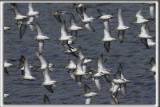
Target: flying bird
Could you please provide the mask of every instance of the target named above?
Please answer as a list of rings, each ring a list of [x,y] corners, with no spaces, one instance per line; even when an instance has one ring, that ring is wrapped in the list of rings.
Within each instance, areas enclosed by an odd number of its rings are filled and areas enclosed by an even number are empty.
[[[101,10],[102,9],[97,9],[97,12],[101,15],[96,18],[98,18],[103,20],[107,20],[113,18],[113,16],[112,15],[108,15]]]
[[[46,69],[43,71],[44,79],[42,83],[42,84],[49,92],[54,93],[53,88],[52,90],[52,85],[56,86],[54,85],[58,82],[56,81],[52,78],[52,80],[49,74],[49,64],[47,64]]]
[[[149,21],[150,20],[145,19],[142,15],[141,13],[142,13],[143,8],[141,8],[141,9],[137,11],[136,16],[136,21],[135,19],[134,23],[145,23]]]
[[[110,42],[117,40],[116,39],[112,37],[111,36],[111,32],[109,24],[109,20],[105,20],[107,21],[104,21],[104,37],[100,40],[103,41],[104,41],[104,47],[107,52],[109,52],[110,48]]]
[[[82,95],[86,98],[85,103],[86,104],[90,104],[91,102],[92,97],[94,97],[98,95],[95,91],[94,93],[87,84],[84,84],[84,87],[85,93],[82,93]]]
[[[35,27],[37,32],[37,36],[34,37],[34,39],[39,40],[49,40],[50,38],[46,35],[43,34],[40,26],[38,22],[37,21],[33,21],[35,22],[33,23]]]
[[[27,57],[25,57],[24,64],[24,75],[22,75],[22,78],[29,80],[35,80],[36,78],[32,76],[31,71],[29,66],[29,62]]]

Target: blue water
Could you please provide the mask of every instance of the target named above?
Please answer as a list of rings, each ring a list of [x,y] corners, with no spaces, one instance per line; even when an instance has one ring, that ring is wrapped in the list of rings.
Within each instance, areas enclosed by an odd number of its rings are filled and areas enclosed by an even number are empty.
[[[95,67],[97,67],[97,59],[102,52],[107,59],[107,61],[104,65],[112,70],[111,74],[115,74],[120,63],[122,64],[124,74],[127,79],[131,80],[131,82],[127,84],[127,97],[122,96],[120,92],[118,97],[120,104],[155,104],[155,81],[153,75],[148,70],[151,66],[149,63],[151,57],[155,57],[155,46],[148,49],[142,44],[139,38],[136,38],[136,35],[140,33],[141,24],[131,24],[135,19],[135,13],[141,8],[145,9],[141,12],[145,18],[149,18],[149,4],[133,3],[128,4],[124,3],[111,3],[105,4],[89,3],[84,5],[88,6],[87,11],[87,15],[95,17],[100,16],[96,9],[101,9],[105,12],[114,16],[114,18],[110,20],[110,25],[112,37],[117,38],[117,41],[113,41],[111,44],[111,48],[109,53],[106,52],[100,39],[104,36],[103,30],[104,26],[102,21],[98,19],[91,23],[91,25],[95,30],[97,32],[91,32],[84,30],[78,32],[78,36],[76,42],[74,46],[78,48],[79,44],[82,48],[83,52],[87,58],[93,59],[93,62],[88,65]],[[73,13],[76,19],[79,20],[80,18],[77,14],[74,8],[67,6],[70,4],[52,3],[37,3],[33,5],[34,9],[40,12],[39,18],[36,18],[40,25],[44,34],[48,36],[52,40],[45,41],[44,51],[43,55],[48,62],[52,62],[55,66],[54,71],[50,73],[51,77],[55,79],[58,83],[54,88],[54,93],[48,92],[41,84],[43,80],[43,70],[34,71],[32,70],[32,74],[38,79],[34,81],[25,80],[21,78],[21,73],[16,67],[12,67],[8,68],[9,75],[4,74],[4,93],[9,93],[10,97],[4,98],[4,104],[43,104],[43,94],[46,94],[50,98],[51,104],[61,104],[65,103],[70,104],[85,104],[85,98],[80,95],[85,90],[79,87],[76,82],[71,79],[66,69],[64,68],[67,64],[69,59],[74,57],[63,52],[65,47],[61,46],[56,39],[60,36],[60,25],[57,21],[52,15],[52,12],[58,10],[65,10]],[[36,31],[32,32],[28,26],[26,32],[21,40],[19,38],[19,33],[17,25],[15,20],[13,20],[14,14],[12,10],[10,4],[4,3],[4,26],[10,26],[12,30],[4,31],[4,59],[15,60],[11,62],[15,65],[19,63],[19,59],[21,55],[23,55],[29,58],[29,63],[33,65],[40,65],[40,62],[37,58],[35,51],[38,47],[38,41],[33,39],[36,35]],[[110,84],[102,80],[101,82],[102,86],[102,92],[98,91],[95,85],[91,79],[87,80],[83,78],[83,83],[88,84],[92,90],[98,93],[98,95],[96,98],[92,98],[91,104],[110,104],[109,99],[109,95],[112,94],[106,90],[112,86]],[[112,29],[118,25],[118,17],[117,19],[118,8],[122,9],[123,18],[125,25],[129,26],[131,29],[125,32],[125,39],[123,44],[120,43],[118,39],[118,32]],[[18,6],[22,14],[26,14],[28,11],[28,4],[20,3],[19,2]],[[150,23],[149,21],[150,33],[153,36],[155,36],[155,24]],[[66,20],[66,25],[69,26],[69,17],[63,16],[62,18]],[[79,27],[84,25],[82,23],[78,22]]]

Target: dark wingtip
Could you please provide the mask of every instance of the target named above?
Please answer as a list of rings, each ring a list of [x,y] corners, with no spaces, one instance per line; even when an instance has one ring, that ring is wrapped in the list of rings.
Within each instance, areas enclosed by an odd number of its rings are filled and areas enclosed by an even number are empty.
[[[7,68],[4,67],[4,72],[9,75]]]
[[[153,56],[150,60],[150,64],[154,65],[155,63],[155,58]]]
[[[44,96],[43,101],[45,105],[48,101],[49,104],[51,104],[49,98],[45,93]]]
[[[122,66],[123,65],[119,64],[118,71],[122,71]]]
[[[52,85],[46,85],[48,86],[44,86],[49,92],[54,93],[53,88],[52,90]]]

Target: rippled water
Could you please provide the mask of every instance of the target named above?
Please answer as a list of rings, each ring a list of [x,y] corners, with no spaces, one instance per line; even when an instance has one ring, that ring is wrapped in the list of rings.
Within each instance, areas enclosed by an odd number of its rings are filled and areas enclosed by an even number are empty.
[[[117,18],[118,8],[122,9],[124,23],[132,29],[125,32],[125,39],[122,45],[118,40],[111,43],[111,48],[109,53],[106,52],[103,46],[103,42],[98,41],[104,36],[103,30],[104,26],[102,21],[97,19],[91,25],[97,32],[90,32],[86,30],[79,31],[75,47],[82,46],[82,49],[86,57],[93,59],[93,62],[88,65],[93,66],[97,66],[97,59],[102,52],[107,60],[105,65],[111,69],[113,74],[117,72],[118,65],[121,63],[122,65],[124,74],[127,79],[131,80],[131,82],[127,84],[127,97],[122,96],[120,92],[118,96],[120,104],[155,104],[155,81],[152,74],[147,69],[152,66],[149,63],[151,57],[155,57],[155,47],[148,49],[141,43],[139,38],[136,38],[136,35],[140,33],[140,29],[141,25],[135,25],[130,22],[134,22],[136,12],[141,8],[145,8],[142,13],[145,18],[149,18],[149,5],[147,4],[133,3],[129,4],[117,3],[107,3],[109,4],[101,3],[100,4],[94,3],[89,4],[84,4],[88,7],[86,12],[91,16],[95,17],[99,16],[97,10],[98,8],[103,10],[107,13],[113,15],[114,17],[110,22],[111,32],[112,36],[118,39],[118,32],[112,29],[117,26]],[[35,10],[39,11],[40,13],[39,17],[35,19],[40,23],[43,33],[50,37],[52,40],[45,41],[44,52],[43,54],[47,61],[54,63],[55,65],[54,71],[50,73],[51,77],[55,78],[59,83],[54,88],[54,93],[49,92],[40,84],[43,80],[43,74],[41,70],[37,71],[32,71],[32,75],[39,79],[35,81],[31,81],[25,80],[21,78],[21,73],[16,67],[12,67],[8,68],[9,75],[4,74],[4,93],[8,93],[11,95],[3,100],[5,104],[43,104],[43,94],[45,93],[49,97],[52,104],[61,104],[65,103],[70,104],[84,104],[85,98],[79,95],[85,90],[79,87],[76,82],[72,80],[64,67],[67,65],[69,59],[74,57],[63,52],[65,48],[55,40],[60,36],[60,25],[57,21],[52,15],[52,12],[58,10],[64,10],[68,11],[73,12],[77,20],[79,20],[79,17],[76,13],[75,9],[67,6],[70,4],[66,4],[42,3],[37,3],[33,5]],[[38,48],[38,42],[32,38],[36,35],[36,31],[32,32],[30,31],[29,26],[24,36],[20,41],[19,36],[19,32],[16,23],[17,22],[13,20],[14,14],[11,9],[11,5],[6,3],[4,6],[4,26],[10,26],[12,30],[4,31],[4,59],[11,59],[16,61],[11,62],[15,65],[19,63],[19,59],[22,54],[29,58],[29,63],[33,65],[41,65],[36,55],[34,50]],[[98,96],[92,99],[92,104],[110,104],[109,99],[110,93],[106,90],[111,87],[110,84],[103,81],[101,81],[102,85],[102,92],[99,92],[95,85],[91,79],[87,80],[83,78],[83,82],[89,85],[92,90],[98,92]],[[21,3],[23,4],[18,4],[21,13],[26,14],[28,10],[28,4]],[[155,36],[155,24],[149,23],[150,29],[150,34]],[[69,23],[69,17],[65,16],[66,21],[68,27]],[[82,25],[79,21],[78,25]]]

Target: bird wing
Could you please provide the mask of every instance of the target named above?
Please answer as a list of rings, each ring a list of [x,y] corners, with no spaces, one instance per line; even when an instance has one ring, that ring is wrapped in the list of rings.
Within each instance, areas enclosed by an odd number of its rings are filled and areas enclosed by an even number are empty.
[[[102,70],[104,67],[103,63],[104,65],[103,59],[103,55],[102,53],[98,59],[98,68]]]
[[[96,85],[97,88],[101,91],[101,89],[102,91],[100,82],[99,78],[95,78],[94,81]]]
[[[121,91],[124,96],[126,96],[126,83],[122,83],[124,84],[121,84]]]
[[[38,34],[39,35],[43,35],[41,28],[38,22],[35,21],[35,27]]]
[[[124,24],[122,16],[122,9],[119,9],[118,12],[118,22],[119,26],[124,26]]]
[[[91,92],[91,91],[90,87],[86,84],[84,84],[84,87],[85,93]]]
[[[11,3],[13,10],[15,14],[16,15],[20,15],[19,9],[18,8],[17,3]]]
[[[44,86],[49,92],[54,93],[53,88],[52,90],[52,85],[46,85]]]
[[[147,38],[141,38],[141,42],[144,44],[147,49],[149,49],[149,47],[147,42]]]
[[[92,27],[91,27],[89,23],[86,23],[85,26],[85,28],[89,31],[95,32],[95,29]]]
[[[78,51],[78,55],[80,59],[81,59],[85,58],[83,54],[81,46],[79,46]]]
[[[86,98],[85,103],[86,104],[90,104],[91,102],[91,97],[87,97],[89,98]]]
[[[101,15],[105,15],[107,14],[102,11],[103,10],[97,9],[97,12],[101,14]]]
[[[45,94],[44,95],[43,101],[45,105],[46,103],[51,104],[50,101],[49,97]]]
[[[104,47],[107,52],[109,52],[110,46],[110,42],[109,41],[105,41],[104,43]]]
[[[28,6],[29,11],[33,11],[33,8],[32,3],[29,3]]]
[[[150,60],[150,63],[152,66],[155,65],[155,60],[153,56]]]

